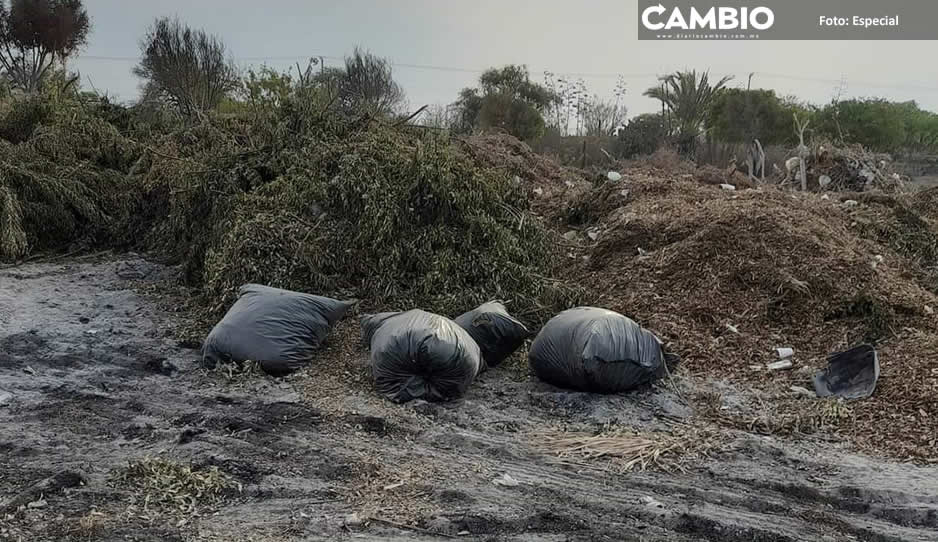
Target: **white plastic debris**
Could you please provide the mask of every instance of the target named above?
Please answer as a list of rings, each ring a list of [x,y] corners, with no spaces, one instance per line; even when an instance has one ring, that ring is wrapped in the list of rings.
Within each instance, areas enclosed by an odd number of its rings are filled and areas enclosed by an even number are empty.
[[[590,240],[595,241],[597,240],[599,236],[599,232],[594,230],[591,230],[587,232],[587,236],[588,236]]]
[[[739,334],[739,331],[737,327],[731,324],[725,324],[726,328],[730,331],[735,334]]]
[[[735,191],[736,189],[737,188],[733,185],[729,184],[720,184],[721,189],[731,191]]]
[[[767,364],[767,368],[772,371],[776,371],[789,369],[793,367],[793,362],[789,359],[785,359],[774,363]]]
[[[821,197],[822,200],[830,200],[830,198],[828,194],[823,194]]]
[[[576,239],[578,234],[577,231],[573,230],[569,230],[563,235],[564,239],[571,241],[575,240]]]
[[[512,186],[517,187],[521,185],[521,179],[519,176],[515,175],[512,179]]]
[[[646,506],[654,508],[664,508],[664,504],[650,496],[645,496],[641,498],[643,502]]]
[[[517,487],[521,483],[507,474],[503,474],[503,475],[493,480],[493,484],[503,487]]]
[[[794,353],[794,349],[787,347],[780,347],[775,349],[777,353],[779,358],[780,359],[784,360],[792,357]]]
[[[612,182],[617,182],[621,180],[623,176],[619,173],[615,171],[609,171],[607,174],[607,179]]]
[[[533,192],[536,196],[540,196],[539,197],[543,195],[543,189],[541,188],[535,188],[534,190],[533,188]]]
[[[924,312],[928,315],[932,315],[934,314],[934,310],[931,306],[927,305],[925,305],[924,308]]]
[[[843,202],[843,206],[846,207],[855,207],[859,205],[859,203],[855,200],[847,200]]]
[[[821,175],[819,178],[819,185],[822,189],[826,187],[832,183],[832,178],[826,175]]]

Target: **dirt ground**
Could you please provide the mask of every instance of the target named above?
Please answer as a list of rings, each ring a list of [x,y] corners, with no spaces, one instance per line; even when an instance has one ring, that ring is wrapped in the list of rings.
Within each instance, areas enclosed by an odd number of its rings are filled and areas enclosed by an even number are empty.
[[[358,345],[356,317],[348,317],[335,331],[332,342],[311,367],[282,380],[247,371],[203,370],[197,351],[180,346],[176,328],[182,316],[149,292],[176,279],[176,271],[131,255],[120,258],[62,260],[0,269],[0,540],[27,541],[80,540],[127,541],[450,540],[792,541],[938,541],[938,467],[894,463],[856,454],[825,433],[788,439],[711,426],[684,397],[710,393],[728,411],[759,401],[725,382],[697,382],[679,370],[674,383],[631,395],[605,396],[565,392],[533,380],[519,359],[482,375],[462,401],[439,405],[417,402],[395,406],[375,395],[366,375],[367,352]],[[215,501],[197,496],[188,510],[151,501],[149,492],[124,485],[118,477],[131,463],[158,457],[204,472],[214,466],[241,486]],[[628,469],[616,458],[560,458],[543,446],[550,435],[604,430],[670,436],[674,451],[646,469]]]

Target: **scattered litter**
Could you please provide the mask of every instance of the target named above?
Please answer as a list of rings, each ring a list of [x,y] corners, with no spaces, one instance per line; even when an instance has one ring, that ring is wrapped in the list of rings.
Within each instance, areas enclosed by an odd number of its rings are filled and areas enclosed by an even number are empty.
[[[845,352],[834,354],[828,358],[828,367],[814,375],[814,385],[817,395],[821,397],[837,396],[847,399],[859,399],[868,397],[874,393],[880,372],[878,353],[871,345],[861,345]]]
[[[739,334],[739,331],[737,327],[731,324],[725,324],[725,327],[730,331],[735,334]]]
[[[855,207],[859,205],[858,201],[854,200],[847,200],[843,202],[843,206],[846,207]]]
[[[932,315],[934,314],[934,310],[931,306],[927,305],[925,305],[924,308],[924,312],[928,315]]]
[[[35,509],[44,508],[49,504],[42,496],[38,500],[28,503],[27,506],[28,509]]]
[[[617,182],[621,180],[623,176],[619,173],[614,171],[611,171],[607,173],[607,179],[612,182]]]
[[[90,330],[85,330],[85,334],[93,336],[98,334],[101,331],[96,329],[92,329]]]
[[[567,240],[572,241],[576,239],[578,235],[578,232],[574,230],[568,230],[563,236],[563,238]]]
[[[624,189],[619,192],[620,196],[625,197],[629,197],[630,193],[631,192],[627,189]]]
[[[783,360],[792,357],[795,351],[791,348],[785,347],[781,347],[776,349],[779,359]]]
[[[827,194],[823,194],[821,197],[822,200],[830,200],[830,196]]]
[[[399,482],[391,484],[390,484],[383,487],[384,492],[385,491],[389,491],[395,489],[404,485],[404,482]]]
[[[28,365],[26,366],[25,366],[23,370],[28,374],[32,375],[36,375],[36,370],[30,366]]]
[[[537,188],[533,189],[533,191],[534,194],[539,197],[544,195],[543,194],[544,192],[542,188]]]
[[[587,232],[587,236],[588,236],[590,240],[595,241],[597,240],[599,236],[599,232],[594,230],[591,230]]]
[[[724,190],[733,191],[737,190],[735,186],[730,184],[720,184],[720,188]]]
[[[569,188],[573,188],[577,185],[571,181],[567,180],[563,183]]]
[[[830,185],[832,182],[832,178],[826,175],[821,175],[819,178],[819,185],[821,188],[825,188]]]
[[[4,407],[12,403],[13,397],[12,393],[3,391],[0,391],[0,407]]]
[[[516,187],[520,186],[522,182],[520,177],[516,175],[512,177],[512,186]]]
[[[503,487],[517,487],[521,483],[507,474],[503,474],[503,475],[493,480],[493,484]]]
[[[780,361],[768,364],[767,368],[772,371],[777,371],[789,369],[793,367],[793,362],[789,359],[785,359]]]
[[[664,504],[650,496],[645,496],[641,498],[645,505],[649,507],[662,509],[666,506]]]

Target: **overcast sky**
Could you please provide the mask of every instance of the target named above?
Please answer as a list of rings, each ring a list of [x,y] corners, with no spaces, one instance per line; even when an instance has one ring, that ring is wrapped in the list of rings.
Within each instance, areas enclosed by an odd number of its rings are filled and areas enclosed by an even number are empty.
[[[71,67],[80,69],[83,85],[128,101],[136,98],[138,83],[130,71],[139,53],[139,40],[154,17],[170,15],[222,37],[240,67],[263,63],[282,70],[310,56],[326,56],[326,65],[338,65],[340,57],[359,45],[393,61],[395,77],[406,91],[411,106],[452,103],[461,87],[473,85],[481,69],[513,63],[528,65],[533,78],[541,82],[544,70],[582,76],[592,93],[610,95],[618,74],[624,75],[629,89],[626,101],[630,115],[656,110],[656,102],[640,94],[655,83],[655,76],[683,68],[708,69],[715,75],[735,74],[734,85],[745,85],[748,73],[755,72],[753,87],[772,88],[782,95],[793,94],[817,104],[829,101],[844,80],[844,97],[882,96],[897,100],[916,100],[922,107],[938,112],[938,41],[893,41],[807,42],[763,41],[728,42],[704,41],[656,42],[636,40],[637,0],[264,0],[84,0],[94,25],[88,45]]]

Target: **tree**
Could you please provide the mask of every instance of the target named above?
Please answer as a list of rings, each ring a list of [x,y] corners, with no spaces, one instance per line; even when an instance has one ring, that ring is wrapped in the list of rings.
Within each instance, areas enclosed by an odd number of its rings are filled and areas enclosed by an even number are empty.
[[[81,0],[12,0],[9,7],[0,0],[0,68],[12,87],[29,92],[36,92],[58,62],[63,66],[66,60],[86,44],[91,25],[90,20]]]
[[[732,78],[728,75],[711,86],[708,71],[699,74],[695,71],[682,71],[659,78],[660,84],[645,91],[644,95],[659,100],[667,111],[669,123],[668,128],[669,135],[676,137],[679,150],[683,153],[692,153],[695,147],[696,139],[700,133],[714,99]]]
[[[625,158],[631,158],[638,155],[647,155],[653,153],[666,139],[666,133],[664,119],[660,113],[648,113],[634,117],[623,127],[617,133],[618,144],[616,150],[616,155]]]
[[[399,112],[405,101],[404,91],[394,79],[391,66],[388,60],[356,48],[352,54],[346,57],[343,66],[323,69],[316,79],[319,84],[330,90],[341,110],[349,116],[363,113],[386,116]]]
[[[754,138],[759,139],[763,145],[782,144],[794,144],[796,140],[792,114],[798,113],[804,116],[801,108],[787,100],[780,99],[773,90],[726,89],[715,97],[709,111],[707,125],[714,139],[725,142],[747,143]]]
[[[184,115],[189,116],[213,109],[231,92],[238,88],[239,82],[236,69],[226,53],[226,47],[220,39],[201,30],[193,30],[176,19],[158,18],[141,41],[142,59],[133,70],[133,74],[145,80],[144,93],[147,97],[167,100]]]
[[[583,120],[583,130],[585,135],[590,136],[609,136],[613,134],[617,128],[621,125],[625,118],[627,111],[625,107],[619,104],[618,99],[614,101],[610,100],[604,100],[595,95],[593,99],[586,103],[582,112]]]
[[[534,139],[543,133],[545,127],[544,114],[552,104],[557,103],[557,95],[544,86],[531,81],[526,67],[512,65],[501,68],[488,69],[481,75],[479,88],[466,88],[461,91],[459,98],[454,105],[457,110],[455,128],[459,131],[468,132],[475,128],[500,128],[521,139],[526,140]]]

